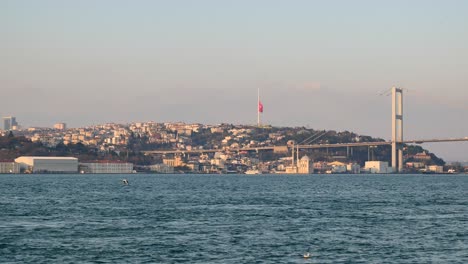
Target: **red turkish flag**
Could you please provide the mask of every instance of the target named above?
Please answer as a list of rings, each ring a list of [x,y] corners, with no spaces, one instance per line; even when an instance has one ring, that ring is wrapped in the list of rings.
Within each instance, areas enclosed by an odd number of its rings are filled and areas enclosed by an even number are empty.
[[[260,100],[258,103],[258,111],[261,113],[263,113],[263,105]]]

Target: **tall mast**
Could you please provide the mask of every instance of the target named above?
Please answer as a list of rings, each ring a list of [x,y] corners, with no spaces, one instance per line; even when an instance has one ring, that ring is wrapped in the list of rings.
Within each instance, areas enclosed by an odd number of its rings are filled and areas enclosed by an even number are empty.
[[[259,87],[258,89],[258,93],[257,108],[257,126],[260,127],[260,107],[259,109],[260,105],[260,96]]]

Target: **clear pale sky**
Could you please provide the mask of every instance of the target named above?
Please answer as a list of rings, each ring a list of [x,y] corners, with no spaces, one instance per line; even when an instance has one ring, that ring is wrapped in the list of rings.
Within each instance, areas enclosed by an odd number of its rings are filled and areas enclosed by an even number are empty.
[[[379,95],[394,86],[404,87],[405,139],[468,137],[468,1],[295,1],[291,0],[195,1],[168,0],[164,1],[43,1],[0,0],[0,116],[14,115],[22,126],[51,126],[57,122],[66,122],[71,128],[108,122],[154,121],[159,122],[178,121],[214,124],[219,123],[256,124],[257,91],[259,87],[264,108],[263,122],[277,126],[304,126],[317,129],[347,130],[389,140],[391,135],[391,96]],[[447,160],[468,160],[468,143],[439,143],[422,145]]]

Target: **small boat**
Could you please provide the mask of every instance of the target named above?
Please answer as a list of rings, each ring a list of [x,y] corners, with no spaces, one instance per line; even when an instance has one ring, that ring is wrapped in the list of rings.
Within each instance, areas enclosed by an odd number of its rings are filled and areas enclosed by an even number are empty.
[[[308,252],[307,252],[303,254],[303,257],[306,259],[311,257],[311,254]]]
[[[123,179],[122,181],[124,185],[128,185],[129,184],[127,179]]]

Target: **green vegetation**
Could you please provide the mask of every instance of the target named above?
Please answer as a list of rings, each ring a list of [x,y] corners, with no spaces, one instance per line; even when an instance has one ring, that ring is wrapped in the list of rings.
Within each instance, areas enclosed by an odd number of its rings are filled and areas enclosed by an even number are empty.
[[[145,156],[139,152],[131,150],[127,152],[116,151],[108,152],[101,152],[94,148],[86,146],[81,143],[65,145],[61,143],[54,147],[47,147],[39,142],[33,142],[29,139],[22,136],[16,137],[11,133],[7,136],[0,136],[0,160],[13,160],[20,156],[50,156],[75,157],[82,161],[109,160],[118,160],[131,162],[135,164],[140,164],[144,165],[153,163],[151,157]]]

